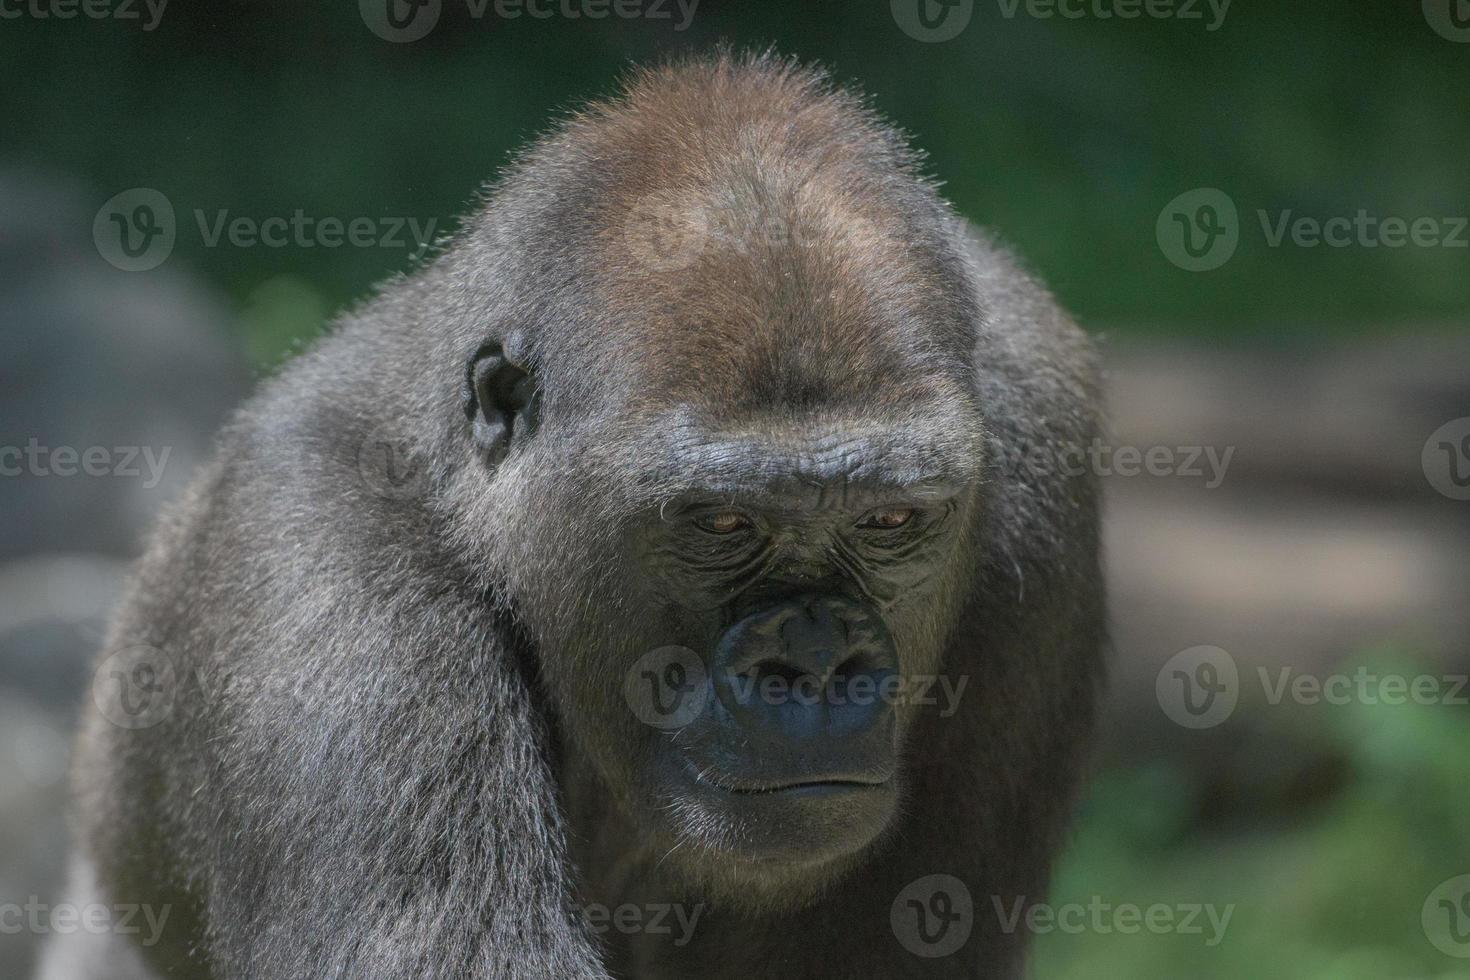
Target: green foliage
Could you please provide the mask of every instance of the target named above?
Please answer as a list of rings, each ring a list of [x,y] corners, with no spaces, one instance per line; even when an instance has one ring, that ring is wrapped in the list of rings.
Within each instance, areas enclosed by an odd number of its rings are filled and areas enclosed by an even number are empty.
[[[1356,699],[1345,704],[1283,705],[1260,709],[1290,714],[1276,736],[1279,751],[1345,759],[1349,776],[1343,787],[1316,805],[1274,815],[1263,811],[1242,823],[1212,827],[1199,815],[1200,786],[1212,776],[1183,765],[1133,767],[1105,772],[1095,784],[1050,902],[1056,906],[1099,899],[1111,903],[1234,906],[1222,938],[1213,947],[1207,917],[1203,934],[1123,934],[1109,928],[1039,934],[1034,976],[1062,980],[1102,977],[1276,978],[1338,980],[1470,977],[1470,960],[1452,958],[1432,945],[1421,922],[1421,910],[1436,885],[1470,871],[1470,781],[1465,778],[1470,749],[1470,712],[1458,704],[1372,704]],[[1415,676],[1424,672],[1408,660],[1381,654],[1364,660],[1379,675]],[[1258,787],[1248,782],[1232,787],[1237,808],[1250,814]],[[1253,718],[1236,716],[1225,723],[1251,725]]]
[[[886,3],[700,3],[687,30],[663,21],[471,17],[463,0],[445,0],[443,17],[431,35],[411,44],[388,44],[369,32],[353,2],[306,0],[295,5],[170,4],[155,31],[89,19],[6,21],[0,35],[2,162],[82,177],[100,202],[130,186],[158,187],[175,204],[181,231],[172,261],[201,271],[243,307],[277,276],[295,276],[335,309],[361,296],[380,278],[411,266],[410,248],[205,245],[194,215],[351,217],[413,216],[447,228],[512,150],[544,128],[558,110],[606,90],[627,62],[723,40],[819,59],[874,93],[878,107],[916,136],[959,209],[1011,241],[1086,322],[1115,331],[1165,331],[1271,338],[1466,320],[1470,305],[1470,249],[1268,245],[1257,212],[1308,217],[1465,215],[1470,49],[1433,33],[1416,4],[1233,4],[1217,31],[1191,20],[1037,17],[983,0],[958,38],[923,44],[899,31]],[[1166,201],[1195,187],[1220,187],[1240,208],[1241,243],[1232,260],[1211,272],[1186,272],[1165,260],[1154,237],[1155,220]],[[272,323],[251,316],[252,346],[268,360],[280,354],[314,302]]]

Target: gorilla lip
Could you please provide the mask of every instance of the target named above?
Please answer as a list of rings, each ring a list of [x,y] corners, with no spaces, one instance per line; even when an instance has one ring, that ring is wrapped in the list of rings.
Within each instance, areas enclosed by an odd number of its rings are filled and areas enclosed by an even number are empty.
[[[736,795],[756,796],[807,791],[833,791],[837,792],[880,788],[887,785],[889,780],[886,778],[879,781],[870,781],[843,779],[826,779],[778,784],[770,786],[746,787],[718,786],[723,791]]]
[[[884,788],[892,783],[892,772],[876,772],[870,775],[816,776],[761,783],[743,783],[720,780],[698,771],[692,764],[686,767],[697,784],[732,795],[741,796],[759,796],[808,791],[844,792]]]

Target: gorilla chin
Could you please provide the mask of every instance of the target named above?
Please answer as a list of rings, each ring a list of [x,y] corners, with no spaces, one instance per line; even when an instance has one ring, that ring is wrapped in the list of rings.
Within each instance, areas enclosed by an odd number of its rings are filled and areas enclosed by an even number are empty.
[[[893,774],[880,782],[849,780],[818,780],[769,786],[716,782],[688,768],[672,773],[658,795],[667,802],[658,812],[664,826],[652,836],[671,878],[682,879],[697,893],[734,908],[800,908],[816,900],[825,887],[861,863],[864,854],[892,826],[900,799],[899,777]]]
[[[882,783],[814,782],[764,790],[727,789],[701,781],[683,788],[684,804],[694,817],[683,830],[685,834],[697,832],[700,821],[714,819],[738,829],[738,837],[731,850],[710,856],[738,878],[748,878],[776,885],[789,898],[789,879],[793,876],[826,875],[844,868],[844,859],[855,859],[887,829],[896,810],[898,792],[894,777]]]

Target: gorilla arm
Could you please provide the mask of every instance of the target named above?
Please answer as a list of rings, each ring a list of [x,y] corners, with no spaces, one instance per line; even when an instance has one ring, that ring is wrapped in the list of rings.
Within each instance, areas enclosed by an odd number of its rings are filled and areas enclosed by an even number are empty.
[[[300,398],[275,398],[260,417],[246,413],[225,440],[220,461],[164,529],[142,567],[110,647],[147,642],[169,656],[180,681],[174,709],[160,725],[131,732],[92,717],[78,783],[103,805],[83,807],[84,835],[111,900],[187,904],[152,955],[160,970],[179,963],[185,976],[204,972],[195,950],[210,949],[207,969],[213,978],[368,977],[378,980],[607,976],[570,903],[563,836],[543,724],[528,682],[475,580],[434,548],[423,510],[372,495],[356,471],[357,436],[345,419]],[[309,360],[329,359],[335,338]],[[295,366],[295,391],[310,385]]]

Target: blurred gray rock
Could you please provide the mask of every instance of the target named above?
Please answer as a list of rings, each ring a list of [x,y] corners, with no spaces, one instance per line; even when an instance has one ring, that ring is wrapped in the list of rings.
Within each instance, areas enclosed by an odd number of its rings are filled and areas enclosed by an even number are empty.
[[[221,305],[176,266],[129,274],[115,269],[98,254],[90,237],[95,209],[105,197],[32,176],[0,173],[0,331],[7,355],[0,362],[0,506],[5,528],[0,537],[0,902],[56,901],[66,845],[66,773],[76,710],[90,691],[90,665],[124,576],[160,506],[177,495],[207,453],[213,434],[251,385],[249,366]],[[0,977],[29,977],[40,937],[23,934],[0,945]]]
[[[1105,542],[1115,653],[1104,727],[1107,756],[1115,760],[1173,759],[1200,777],[1210,795],[1265,806],[1277,787],[1266,770],[1284,774],[1301,786],[1324,788],[1339,763],[1292,734],[1303,712],[1336,710],[1329,704],[1270,703],[1259,673],[1324,676],[1351,671],[1353,659],[1379,652],[1410,657],[1429,671],[1465,674],[1470,665],[1470,502],[1448,499],[1429,484],[1420,457],[1429,435],[1451,419],[1470,416],[1470,335],[1425,333],[1333,349],[1212,349],[1181,344],[1117,345],[1108,352],[1112,443],[1143,448],[1206,446],[1234,452],[1219,486],[1181,475],[1106,476]],[[1155,685],[1171,656],[1197,646],[1220,647],[1238,668],[1238,707],[1217,727],[1190,730],[1169,719]]]
[[[212,434],[250,387],[250,370],[223,308],[172,264],[142,273],[121,272],[104,261],[91,242],[92,212],[74,191],[12,176],[0,179],[0,334],[5,337],[6,355],[0,365],[0,449],[9,451],[0,464],[18,475],[0,475],[0,512],[5,513],[6,531],[0,538],[0,559],[41,552],[69,551],[131,556],[159,503],[175,497],[207,450]]]

